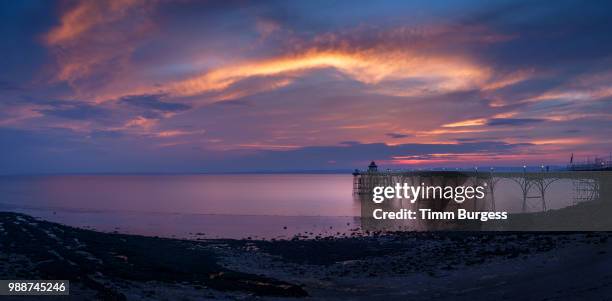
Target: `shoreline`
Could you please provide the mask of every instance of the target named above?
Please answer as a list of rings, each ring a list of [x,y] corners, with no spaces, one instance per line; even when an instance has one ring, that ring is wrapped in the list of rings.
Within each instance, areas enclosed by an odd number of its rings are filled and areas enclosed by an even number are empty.
[[[212,239],[250,239],[260,240],[283,239],[291,239],[296,236],[304,237],[347,236],[359,232],[359,216],[309,216],[218,214],[194,213],[168,213],[158,212],[152,213],[144,212],[71,210],[40,208],[17,208],[13,206],[4,206],[0,205],[0,212],[4,211],[24,214],[35,218],[68,226],[106,233],[113,233],[193,240]]]
[[[218,255],[208,249],[221,242],[211,243],[197,242],[176,239],[101,232],[71,227],[35,219],[24,214],[3,212],[0,215],[0,242],[2,255],[7,261],[2,270],[2,279],[66,279],[76,282],[77,286],[70,285],[77,288],[76,294],[82,297],[92,294],[98,298],[116,300],[125,300],[127,294],[121,290],[131,282],[141,283],[154,282],[188,283],[197,289],[209,288],[221,292],[247,292],[255,295],[268,296],[304,296],[305,292],[300,287],[265,277],[233,271],[220,266],[217,262]]]
[[[485,300],[521,293],[532,298],[561,298],[558,287],[567,284],[564,293],[578,297],[609,296],[612,292],[612,232],[566,232],[544,233],[506,232],[408,232],[344,238],[299,239],[275,241],[218,239],[207,239],[196,241],[101,232],[75,228],[41,220],[19,213],[0,212],[0,257],[4,260],[0,269],[2,279],[71,279],[71,298],[76,300],[93,298],[119,300],[172,299],[183,297],[188,301],[205,298],[228,299],[258,298],[293,299],[302,297],[315,300],[370,299],[374,296],[391,300],[414,299],[458,299]],[[529,285],[536,285],[538,289],[528,289]]]

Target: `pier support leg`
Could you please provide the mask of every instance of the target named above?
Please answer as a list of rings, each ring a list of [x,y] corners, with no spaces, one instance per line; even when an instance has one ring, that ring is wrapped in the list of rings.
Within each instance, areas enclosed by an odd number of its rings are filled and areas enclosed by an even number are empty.
[[[491,180],[489,184],[490,191],[491,197],[491,207],[492,211],[495,211],[496,204],[495,202],[494,185],[494,180]]]
[[[527,202],[530,185],[529,181],[525,178],[523,182],[521,185],[523,199],[522,208],[522,212],[527,212]]]

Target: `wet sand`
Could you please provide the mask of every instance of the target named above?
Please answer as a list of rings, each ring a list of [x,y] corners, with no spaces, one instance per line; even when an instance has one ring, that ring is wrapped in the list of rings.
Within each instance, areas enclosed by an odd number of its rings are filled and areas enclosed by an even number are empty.
[[[149,300],[256,299],[360,300],[364,299],[411,300],[452,299],[489,300],[494,299],[550,300],[583,299],[606,300],[612,293],[612,234],[607,232],[569,233],[417,232],[377,234],[347,238],[295,239],[276,241],[233,240],[206,240],[194,241],[97,232],[69,227],[39,220],[18,213],[0,213],[0,278],[5,279],[71,279],[71,299]]]

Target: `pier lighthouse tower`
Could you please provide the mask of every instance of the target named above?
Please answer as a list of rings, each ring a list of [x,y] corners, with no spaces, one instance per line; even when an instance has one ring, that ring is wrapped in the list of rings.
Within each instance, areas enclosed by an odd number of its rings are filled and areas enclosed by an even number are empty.
[[[373,181],[378,175],[378,167],[374,161],[371,161],[366,172],[361,172],[356,169],[353,174],[354,178],[353,183],[353,194],[367,194],[371,193],[372,188],[375,181]]]
[[[378,170],[378,168],[375,162],[373,161],[372,160],[368,167],[368,172],[377,172]]]

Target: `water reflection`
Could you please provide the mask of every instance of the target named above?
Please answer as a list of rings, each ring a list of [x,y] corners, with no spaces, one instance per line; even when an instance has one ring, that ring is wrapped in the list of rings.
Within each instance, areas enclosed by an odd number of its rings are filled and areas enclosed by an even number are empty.
[[[245,174],[241,175],[91,175],[57,176],[22,176],[0,177],[0,210],[15,211],[33,215],[44,219],[74,226],[92,228],[101,231],[186,238],[290,238],[296,235],[311,237],[348,234],[360,226],[355,217],[359,215],[359,204],[353,203],[350,190],[351,176],[337,175],[284,174],[280,175]]]
[[[295,235],[349,235],[362,226],[361,211],[371,205],[371,195],[352,196],[353,177],[348,174],[323,175],[283,174],[270,175],[254,174],[236,175],[114,175],[8,177],[0,177],[0,209],[27,213],[53,221],[80,227],[91,227],[99,230],[173,237],[194,238],[196,233],[204,233],[204,237],[243,238],[247,237],[268,238],[280,237],[289,238]],[[572,179],[560,179],[550,185],[546,193],[547,210],[565,208],[580,200],[579,191],[588,192],[588,183],[579,183]],[[520,189],[513,180],[502,179],[495,184],[495,210],[522,213],[523,197]],[[437,222],[404,221],[400,226],[401,230],[421,230],[444,229],[448,226]],[[383,204],[390,208],[409,208],[418,209],[422,204],[410,205],[404,200],[393,200]],[[528,198],[526,212],[541,211],[542,205],[538,198]],[[490,209],[491,200],[487,199],[480,203],[465,203],[470,209]],[[610,195],[611,182],[597,185],[598,196]],[[437,208],[453,208],[454,204],[439,199],[433,206]],[[363,221],[364,229],[371,226],[368,221]],[[464,182],[456,182],[451,185],[458,185]]]

